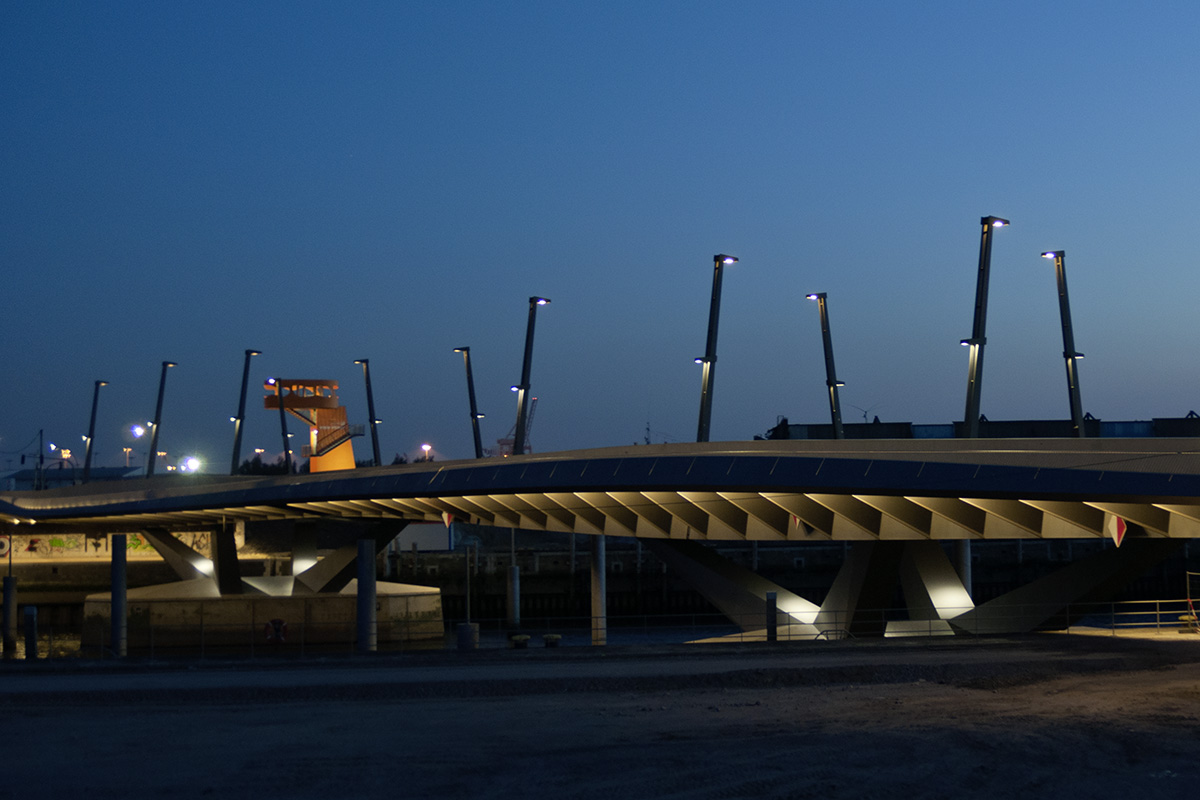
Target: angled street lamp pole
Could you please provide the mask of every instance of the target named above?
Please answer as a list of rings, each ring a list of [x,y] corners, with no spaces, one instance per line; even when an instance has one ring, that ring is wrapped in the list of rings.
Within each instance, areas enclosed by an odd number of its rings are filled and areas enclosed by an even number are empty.
[[[830,328],[829,324],[826,293],[816,293],[807,295],[807,299],[817,301],[822,332],[823,343],[831,416],[835,439],[844,439],[844,434],[838,390],[844,383],[837,380],[835,368]]]
[[[89,428],[86,445],[84,467],[82,482],[86,483],[89,481],[94,438],[99,392],[101,387],[108,385],[107,381],[97,380],[95,382],[93,400]]]
[[[475,456],[478,459],[483,457],[479,420],[484,415],[478,414],[470,357],[470,348],[465,346],[454,349],[454,352],[462,353],[464,361],[469,399],[469,407],[472,427]]]
[[[720,305],[723,268],[727,265],[737,263],[738,258],[725,254],[717,254],[713,256],[714,264],[714,273],[705,355],[694,360],[702,366],[702,386],[697,438],[697,442],[708,442],[710,431],[713,383],[715,369]]]
[[[970,339],[961,340],[960,344],[969,348],[969,372],[964,420],[965,438],[978,438],[983,364],[983,348],[986,343],[985,333],[992,239],[994,229],[1009,225],[1010,221],[993,216],[981,217],[982,229],[972,335]]]
[[[283,456],[286,474],[292,474],[292,463],[289,440],[290,436],[288,432],[286,410],[284,404],[284,388],[277,378],[268,378],[264,384],[264,389],[275,391],[278,398],[279,417],[281,426],[281,433],[283,448]]]
[[[1086,436],[1077,371],[1077,360],[1083,358],[1083,354],[1075,351],[1065,268],[1065,251],[1048,251],[1041,254],[1043,258],[1054,259],[1058,291],[1064,350],[1063,355],[1065,360],[1072,422],[1075,436],[1081,438]]]
[[[253,356],[260,355],[262,351],[247,349],[245,353],[244,367],[241,385],[241,389],[237,416],[234,420],[235,432],[231,464],[231,475],[236,475],[240,466],[240,454],[243,432],[243,428],[251,360]]]
[[[546,298],[534,296],[529,298],[529,310],[521,382],[515,387],[518,397],[518,410],[516,420],[512,455],[520,455],[524,453],[528,407],[533,341],[537,308],[551,302]]]
[[[373,451],[373,462],[376,467],[381,466],[381,457],[377,431],[377,421],[373,399],[373,392],[369,369],[369,359],[358,359],[353,362],[362,366],[363,370],[368,404]]]
[[[177,366],[176,362],[163,361],[157,399],[155,416],[153,422],[150,448],[147,460],[146,474],[148,478],[153,475],[157,451],[162,409],[167,373],[170,368]]]

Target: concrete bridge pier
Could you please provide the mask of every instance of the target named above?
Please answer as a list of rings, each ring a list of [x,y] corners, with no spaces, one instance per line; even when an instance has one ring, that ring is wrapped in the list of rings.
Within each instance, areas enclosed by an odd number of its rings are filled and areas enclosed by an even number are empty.
[[[356,595],[357,629],[357,650],[361,653],[375,652],[377,648],[377,590],[375,562],[378,542],[373,538],[360,538],[357,544],[357,591]]]
[[[114,658],[123,658],[127,656],[128,621],[127,608],[127,534],[112,534],[110,542],[111,625],[110,648]]]
[[[602,535],[594,535],[592,545],[591,572],[591,629],[593,646],[606,646],[607,632],[606,549],[606,537]]]

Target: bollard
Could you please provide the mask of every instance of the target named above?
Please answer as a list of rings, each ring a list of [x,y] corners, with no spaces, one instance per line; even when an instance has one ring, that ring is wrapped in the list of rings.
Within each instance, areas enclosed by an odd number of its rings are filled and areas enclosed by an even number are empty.
[[[768,642],[774,642],[778,640],[777,622],[777,592],[773,591],[766,592],[766,637]]]
[[[36,660],[38,656],[37,627],[37,608],[34,606],[27,606],[23,608],[24,616],[25,652],[25,660]]]
[[[460,623],[457,628],[457,644],[458,650],[463,651],[474,650],[478,648],[479,640],[479,627],[478,623]]]

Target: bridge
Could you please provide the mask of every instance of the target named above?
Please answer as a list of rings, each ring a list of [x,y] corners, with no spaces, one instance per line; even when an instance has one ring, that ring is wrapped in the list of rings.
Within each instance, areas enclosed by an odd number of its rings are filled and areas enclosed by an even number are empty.
[[[777,621],[788,635],[815,636],[831,630],[870,633],[988,633],[1051,627],[1067,619],[1070,606],[1098,598],[1136,577],[1188,539],[1200,537],[1200,443],[1195,439],[1042,439],[762,441],[639,446],[572,451],[506,458],[414,464],[281,477],[170,477],[0,495],[0,512],[6,532],[40,531],[144,532],[164,555],[203,573],[197,558],[173,543],[172,532],[206,529],[230,543],[229,523],[336,521],[356,541],[373,540],[381,548],[404,524],[454,519],[496,526],[592,535],[595,563],[603,565],[605,536],[637,537],[745,628],[762,628],[775,602]],[[941,547],[943,540],[1102,538],[1118,527],[1128,532],[1122,545],[977,607]],[[845,541],[854,543],[828,595],[819,606],[717,557],[702,542],[717,541]],[[344,549],[296,573],[286,591],[320,591],[367,551],[348,542]],[[858,611],[886,607],[898,581],[903,589],[910,619],[875,623]],[[603,620],[603,568],[593,571],[593,614]],[[225,575],[237,574],[226,543]],[[237,591],[237,582],[225,581],[223,590]]]

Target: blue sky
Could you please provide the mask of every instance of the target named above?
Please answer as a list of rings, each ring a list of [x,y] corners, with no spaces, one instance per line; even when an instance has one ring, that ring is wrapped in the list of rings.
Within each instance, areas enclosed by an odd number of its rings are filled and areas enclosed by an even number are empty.
[[[1069,417],[1053,266],[1039,252],[1066,249],[1084,409],[1103,419],[1146,419],[1200,410],[1193,325],[1200,288],[1193,252],[1200,105],[1195,82],[1200,8],[1190,3],[824,3],[61,3],[13,1],[0,8],[0,143],[5,153],[0,205],[5,404],[0,423],[1,468],[43,428],[49,441],[76,442],[87,427],[93,380],[105,378],[97,428],[97,464],[123,464],[124,426],[152,416],[161,360],[180,362],[168,379],[161,444],[174,458],[197,453],[218,472],[228,463],[244,348],[257,348],[244,447],[279,452],[277,422],[253,389],[268,375],[339,379],[352,422],[366,422],[365,391],[354,358],[370,358],[385,460],[430,441],[441,459],[472,455],[460,345],[471,346],[486,445],[512,427],[529,295],[553,299],[539,314],[532,380],[540,404],[531,437],[535,451],[634,443],[651,427],[654,441],[694,439],[714,252],[741,258],[725,275],[711,439],[749,439],[785,415],[796,423],[828,420],[817,309],[803,295],[827,291],[845,416],[946,423],[962,417],[976,272],[980,216],[995,214],[1015,223],[995,236],[982,409],[992,419]]]

